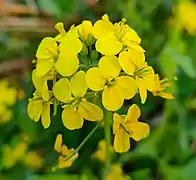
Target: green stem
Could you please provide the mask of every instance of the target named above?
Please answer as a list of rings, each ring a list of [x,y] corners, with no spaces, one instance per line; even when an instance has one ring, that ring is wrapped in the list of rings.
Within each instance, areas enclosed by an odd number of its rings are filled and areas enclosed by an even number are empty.
[[[103,179],[106,179],[106,177],[109,171],[110,171],[111,163],[110,149],[111,143],[111,124],[112,116],[112,112],[110,112],[106,110],[104,110],[104,128],[105,136],[106,148],[106,152],[105,156],[106,156],[105,162],[105,166],[103,174]]]

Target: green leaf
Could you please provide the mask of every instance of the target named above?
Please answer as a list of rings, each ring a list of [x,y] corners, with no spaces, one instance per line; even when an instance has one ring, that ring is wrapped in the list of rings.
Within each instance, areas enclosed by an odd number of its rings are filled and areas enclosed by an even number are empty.
[[[61,11],[57,4],[56,5],[56,1],[52,0],[39,0],[37,1],[39,8],[40,6],[41,10],[53,16],[59,17],[61,13]]]

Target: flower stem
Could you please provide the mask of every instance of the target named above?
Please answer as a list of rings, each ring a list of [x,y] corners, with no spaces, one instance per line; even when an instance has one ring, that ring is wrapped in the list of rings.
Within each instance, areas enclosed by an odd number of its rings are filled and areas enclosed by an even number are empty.
[[[105,109],[104,112],[104,130],[105,134],[106,150],[105,154],[106,153],[105,155],[106,157],[105,163],[105,166],[103,174],[103,179],[106,179],[106,177],[109,171],[110,171],[111,161],[110,151],[111,141],[111,124],[112,116],[112,112],[110,112]]]

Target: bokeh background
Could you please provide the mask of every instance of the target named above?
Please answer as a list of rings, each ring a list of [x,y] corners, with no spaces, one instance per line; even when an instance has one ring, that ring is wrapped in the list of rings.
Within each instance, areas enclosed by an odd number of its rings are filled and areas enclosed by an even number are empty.
[[[142,113],[141,120],[150,123],[151,131],[149,137],[137,143],[132,141],[131,151],[124,154],[113,154],[113,162],[121,164],[124,173],[134,180],[196,180],[196,63],[196,6],[193,1],[183,0],[61,0],[0,0],[0,180],[63,180],[67,179],[74,180],[93,180],[100,179],[101,170],[104,162],[92,159],[92,154],[96,151],[98,142],[104,138],[103,130],[99,129],[95,134],[85,145],[79,153],[79,157],[70,168],[52,172],[52,168],[58,157],[53,148],[57,133],[62,133],[64,137],[64,143],[69,147],[75,148],[88,134],[95,124],[86,122],[84,127],[80,130],[70,131],[63,127],[61,120],[60,113],[53,117],[51,127],[44,130],[40,123],[36,123],[29,118],[26,111],[28,101],[34,91],[31,78],[31,73],[33,68],[32,61],[35,57],[36,50],[42,38],[48,36],[55,36],[57,32],[54,27],[56,22],[63,21],[67,30],[73,24],[78,24],[87,19],[94,22],[107,12],[112,22],[118,21],[125,16],[129,25],[137,31],[142,40],[142,45],[146,51],[147,62],[154,67],[157,73],[172,80],[174,76],[178,77],[178,81],[173,81],[173,86],[170,91],[176,96],[175,100],[165,100],[148,94],[147,102],[142,105],[138,96],[126,103],[125,109],[134,102],[140,105]]]

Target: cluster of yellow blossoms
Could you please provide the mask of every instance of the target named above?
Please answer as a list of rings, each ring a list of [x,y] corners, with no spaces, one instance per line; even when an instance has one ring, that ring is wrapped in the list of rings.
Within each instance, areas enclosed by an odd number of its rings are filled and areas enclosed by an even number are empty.
[[[137,33],[125,23],[125,19],[119,22],[114,24],[110,21],[108,16],[104,15],[101,20],[96,21],[93,25],[90,21],[85,20],[79,26],[72,26],[68,32],[65,31],[62,23],[57,23],[55,27],[60,33],[55,37],[47,37],[43,39],[38,48],[36,55],[36,67],[32,74],[32,79],[36,90],[29,101],[28,108],[28,113],[31,119],[37,122],[40,118],[44,128],[48,128],[51,122],[50,115],[52,105],[53,107],[53,113],[55,116],[58,104],[63,108],[62,115],[62,120],[65,127],[70,130],[78,129],[83,126],[84,120],[93,121],[103,121],[105,112],[110,111],[114,112],[113,117],[114,149],[117,152],[124,152],[128,151],[130,147],[130,143],[129,139],[132,138],[138,141],[149,134],[149,127],[146,123],[138,122],[140,111],[139,107],[135,104],[130,107],[127,115],[120,115],[115,112],[123,106],[124,100],[129,100],[139,93],[142,103],[145,103],[147,96],[147,91],[152,92],[153,95],[170,99],[174,97],[170,93],[162,92],[171,84],[164,85],[169,82],[166,78],[163,83],[159,80],[159,76],[155,74],[153,68],[146,63],[145,58],[145,50],[140,46],[141,40]],[[64,168],[68,163],[63,164],[65,157],[73,150],[68,150],[66,146],[62,145],[62,136],[57,136],[57,144],[54,149],[61,154],[59,161]]]
[[[0,93],[1,91],[0,98],[0,124],[3,124],[9,121],[12,117],[12,110],[8,108],[11,106],[14,104],[15,104],[17,96],[17,92],[16,88],[10,86],[9,81],[5,79],[0,81]]]
[[[176,27],[182,29],[186,29],[190,34],[195,35],[196,33],[196,20],[195,22],[196,16],[196,3],[194,2],[189,1],[185,1],[178,4],[174,9],[174,18]]]

